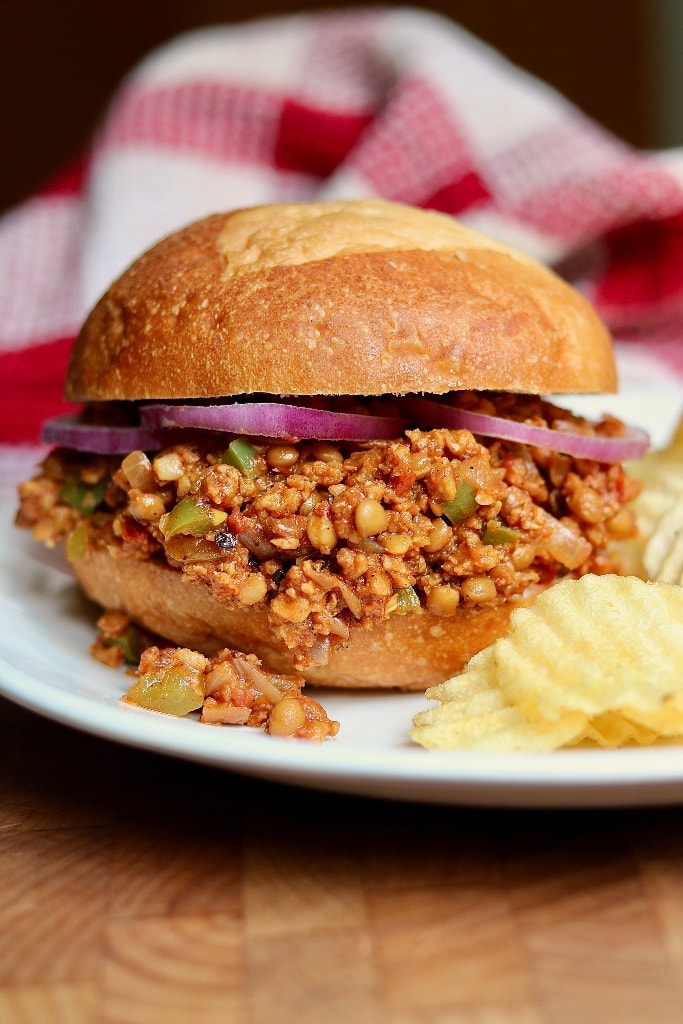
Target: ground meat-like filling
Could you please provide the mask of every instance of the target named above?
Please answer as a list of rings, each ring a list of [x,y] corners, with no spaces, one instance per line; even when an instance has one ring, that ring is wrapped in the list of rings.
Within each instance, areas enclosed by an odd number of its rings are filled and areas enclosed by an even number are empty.
[[[532,585],[550,582],[559,575],[619,571],[609,543],[635,534],[633,516],[625,506],[639,491],[620,466],[576,459],[550,450],[496,440],[485,445],[466,430],[408,430],[400,439],[371,443],[271,442],[206,433],[152,455],[137,451],[123,458],[86,456],[60,448],[47,457],[39,477],[21,485],[18,522],[50,545],[65,537],[71,557],[81,557],[91,548],[105,548],[115,557],[164,560],[211,590],[217,599],[232,605],[266,605],[273,630],[295,654],[298,669],[324,661],[331,646],[344,641],[352,628],[370,627],[392,615],[409,613],[420,604],[437,616],[451,617],[459,606],[491,604],[522,596]],[[619,434],[623,426],[609,417],[595,427],[536,397],[461,395],[461,401],[472,408],[533,423],[606,435]]]
[[[261,728],[270,734],[318,742],[337,735],[340,723],[330,719],[320,702],[301,693],[306,681],[300,675],[284,675],[269,671],[255,655],[225,648],[209,658],[189,648],[164,647],[159,638],[144,632],[121,611],[107,610],[97,620],[97,638],[90,648],[93,658],[110,667],[133,666],[127,670],[137,678],[122,697],[124,703],[179,717],[198,711],[200,722],[212,725],[248,726]]]
[[[338,734],[339,722],[330,720],[321,705],[301,692],[304,681],[301,677],[277,675],[264,669],[260,661],[253,655],[224,648],[210,659],[198,652],[183,648],[160,648],[152,645],[143,652],[136,674],[137,679],[123,697],[124,702],[173,715],[185,715],[192,711],[200,711],[200,722],[213,725],[244,725],[261,728],[273,735],[319,742]]]

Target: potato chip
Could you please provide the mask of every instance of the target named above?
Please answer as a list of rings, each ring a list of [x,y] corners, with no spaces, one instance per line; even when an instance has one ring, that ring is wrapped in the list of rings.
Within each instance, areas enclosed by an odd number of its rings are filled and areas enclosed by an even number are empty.
[[[583,714],[566,715],[563,719],[554,722],[538,720],[530,721],[514,706],[506,705],[500,691],[490,690],[490,707],[486,708],[485,694],[478,694],[469,702],[465,700],[445,703],[415,716],[411,737],[423,746],[442,750],[515,751],[547,752],[563,745],[578,741],[584,735],[587,723]]]
[[[514,611],[507,634],[471,660],[463,674],[429,690],[427,696],[441,703],[415,717],[412,737],[424,746],[445,749],[514,750],[552,750],[558,746],[585,743],[605,747],[653,743],[660,737],[683,736],[683,588],[660,582],[646,582],[635,577],[585,575],[582,579],[561,581],[537,598],[532,606]]]
[[[683,494],[683,477],[680,489],[671,482],[662,482],[654,486],[645,486],[642,492],[634,501],[631,506],[635,517],[641,541],[647,541],[654,531],[662,517]]]
[[[619,559],[622,572],[639,576],[644,579],[650,578],[644,563],[644,548],[661,518],[679,496],[683,498],[683,419],[667,448],[649,451],[644,457],[625,465],[628,475],[642,484],[642,491],[630,504],[630,508],[635,517],[638,533],[636,537],[612,541],[610,549]]]
[[[562,721],[552,722],[538,718],[532,721],[526,718],[519,709],[509,704],[496,680],[495,643],[471,659],[464,673],[427,690],[427,697],[441,702],[437,706],[420,713],[415,717],[412,738],[423,745],[435,749],[527,751],[543,752],[555,749],[561,745],[576,742],[584,736],[588,718],[584,714],[565,715]]]
[[[514,612],[507,636],[497,643],[497,679],[508,701],[545,718],[554,718],[565,710],[581,710],[592,716],[628,707],[634,715],[640,710],[651,711],[666,702],[669,716],[679,715],[683,731],[683,591],[679,587],[645,582],[632,577],[586,575],[578,580],[565,580],[546,591],[531,607]]]
[[[476,694],[487,691],[494,688],[499,689],[495,677],[495,654],[494,645],[491,645],[470,660],[466,672],[445,681],[430,688],[426,692],[426,696],[430,699],[444,703],[448,701],[465,703]]]
[[[437,708],[433,708],[423,712],[420,720],[424,725],[437,720],[452,721],[458,718],[465,718],[485,714],[494,713],[510,706],[499,687],[487,687],[468,696],[460,696],[443,703]]]
[[[643,564],[649,579],[653,580],[679,584],[683,584],[683,493],[673,499],[655,524],[643,552]]]
[[[642,490],[631,506],[636,518],[640,534],[645,539],[649,538],[657,522],[675,500],[683,494],[683,419],[671,442],[666,448],[649,452],[641,459],[630,463],[626,467],[630,476],[643,484]]]
[[[590,720],[587,726],[584,739],[603,747],[617,747],[632,743],[647,745],[656,741],[658,734],[655,730],[649,729],[645,726],[632,721],[619,712],[608,712]]]

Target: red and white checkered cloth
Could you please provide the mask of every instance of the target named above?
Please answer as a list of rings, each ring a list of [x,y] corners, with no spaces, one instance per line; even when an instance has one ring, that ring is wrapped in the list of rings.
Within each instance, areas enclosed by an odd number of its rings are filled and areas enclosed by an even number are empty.
[[[213,211],[264,202],[378,195],[445,211],[558,267],[595,302],[617,337],[622,375],[649,385],[683,378],[683,153],[643,154],[615,139],[543,83],[526,74],[448,20],[416,9],[398,8],[301,15],[194,31],[153,52],[123,81],[82,158],[39,193],[0,219],[0,476],[5,492],[33,460],[41,420],[64,410],[59,393],[71,342],[86,311],[112,279],[140,252],[169,231]]]

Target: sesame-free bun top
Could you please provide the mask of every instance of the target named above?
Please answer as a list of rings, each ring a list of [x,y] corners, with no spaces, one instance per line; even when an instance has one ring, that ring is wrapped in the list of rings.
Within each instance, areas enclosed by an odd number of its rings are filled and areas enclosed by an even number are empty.
[[[167,237],[141,256],[109,289],[87,317],[74,349],[64,393],[72,401],[211,398],[244,394],[307,395],[438,393],[464,389],[517,391],[537,394],[614,391],[616,377],[610,337],[589,303],[558,276],[519,251],[474,232],[448,216],[378,199],[271,205],[212,215]]]

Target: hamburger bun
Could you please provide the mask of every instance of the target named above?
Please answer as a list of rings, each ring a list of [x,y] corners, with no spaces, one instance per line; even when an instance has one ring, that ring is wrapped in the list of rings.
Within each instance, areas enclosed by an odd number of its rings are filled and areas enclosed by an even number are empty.
[[[77,403],[120,400],[208,398],[265,393],[275,395],[383,395],[425,391],[434,395],[462,389],[502,390],[534,394],[615,391],[616,377],[610,337],[592,307],[561,278],[522,253],[470,230],[445,215],[378,200],[269,206],[211,216],[168,237],[142,256],[114,283],[89,315],[77,340],[66,383],[66,398]]]
[[[294,665],[293,654],[273,634],[265,607],[230,607],[215,599],[207,588],[184,578],[180,572],[157,562],[113,558],[104,552],[94,552],[88,557],[71,563],[83,591],[101,607],[123,611],[147,630],[171,640],[176,646],[185,647],[210,655],[226,647],[256,654],[270,671],[287,674],[298,671],[311,684],[344,689],[390,688],[421,691],[462,670],[472,656],[504,633],[513,609],[531,601],[541,588],[535,588],[523,602],[507,602],[491,607],[459,607],[454,616],[444,619],[422,608],[410,615],[394,615],[372,629],[353,629],[348,643],[332,651],[326,664],[302,670]]]

